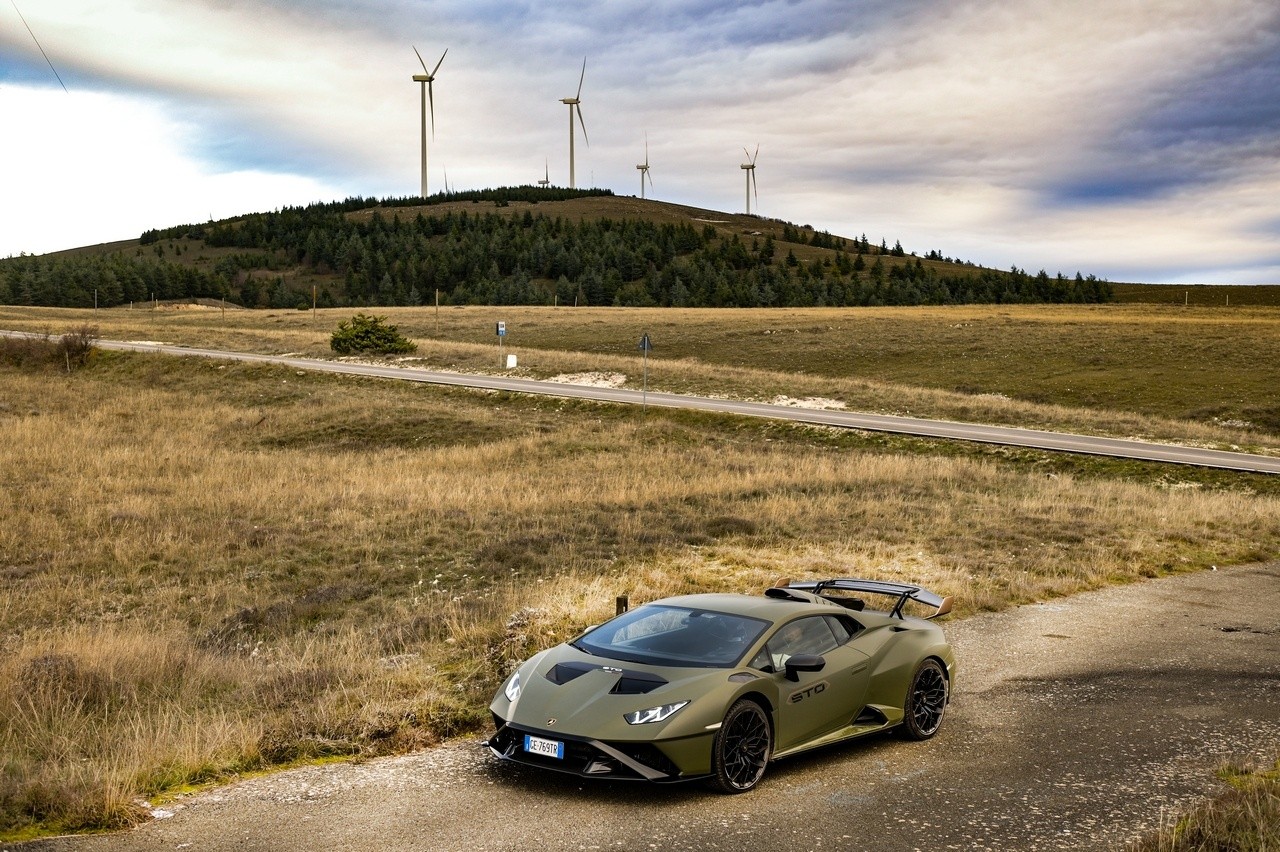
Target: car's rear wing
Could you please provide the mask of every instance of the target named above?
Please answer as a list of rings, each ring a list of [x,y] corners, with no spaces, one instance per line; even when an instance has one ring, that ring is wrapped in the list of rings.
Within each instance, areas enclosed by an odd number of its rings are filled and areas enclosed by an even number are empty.
[[[835,591],[881,595],[896,599],[889,614],[903,619],[903,609],[908,600],[936,609],[928,618],[932,619],[950,613],[954,599],[950,596],[943,597],[916,585],[886,581],[844,578],[819,581],[786,582],[784,587],[812,593],[837,603],[845,603],[841,596],[824,594],[824,592]]]

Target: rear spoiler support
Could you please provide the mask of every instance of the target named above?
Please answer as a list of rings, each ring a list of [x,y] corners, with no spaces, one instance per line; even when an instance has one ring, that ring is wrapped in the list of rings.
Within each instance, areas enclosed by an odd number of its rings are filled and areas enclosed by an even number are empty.
[[[953,604],[953,596],[940,596],[917,585],[875,580],[845,578],[819,581],[787,582],[786,587],[819,595],[828,590],[835,590],[882,595],[897,599],[889,615],[904,619],[903,608],[907,602],[911,601],[935,608],[936,612],[926,617],[932,619],[951,612]]]

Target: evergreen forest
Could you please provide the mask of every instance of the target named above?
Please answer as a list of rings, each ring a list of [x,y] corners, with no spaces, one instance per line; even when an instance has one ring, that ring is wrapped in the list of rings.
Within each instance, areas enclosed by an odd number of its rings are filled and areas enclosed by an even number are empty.
[[[355,198],[248,215],[237,219],[147,232],[126,250],[25,255],[0,261],[0,303],[68,307],[106,307],[149,300],[220,299],[246,307],[309,308],[314,297],[321,307],[467,304],[718,307],[795,307],[1110,301],[1112,285],[1093,276],[993,270],[944,259],[939,251],[910,256],[900,245],[871,244],[865,237],[848,239],[773,220],[759,220],[759,228],[744,232],[692,220],[666,222],[625,215],[572,218],[539,211],[539,203],[611,195],[608,191],[511,187],[420,198],[392,199]],[[432,210],[447,201],[472,203]]]

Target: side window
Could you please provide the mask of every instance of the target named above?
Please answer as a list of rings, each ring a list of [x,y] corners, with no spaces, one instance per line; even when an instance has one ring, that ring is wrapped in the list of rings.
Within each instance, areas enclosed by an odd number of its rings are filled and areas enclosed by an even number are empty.
[[[824,617],[827,621],[833,633],[837,645],[842,645],[849,640],[852,634],[849,624],[844,620],[840,618],[832,616]]]
[[[772,667],[775,672],[783,670],[787,659],[798,654],[822,655],[839,646],[828,618],[821,615],[799,619],[784,625],[769,641],[766,646]]]

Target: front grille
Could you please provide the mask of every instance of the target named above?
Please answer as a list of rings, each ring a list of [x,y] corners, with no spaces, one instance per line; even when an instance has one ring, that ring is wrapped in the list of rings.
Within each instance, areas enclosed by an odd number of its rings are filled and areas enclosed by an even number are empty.
[[[572,738],[550,731],[521,730],[499,722],[498,730],[487,744],[498,756],[518,763],[585,776],[627,780],[644,780],[644,774],[596,746],[592,741]],[[662,773],[665,777],[653,780],[663,781],[679,780],[680,770],[660,749],[650,743],[608,743],[609,747],[621,753],[631,760]],[[525,734],[559,740],[565,744],[565,754],[563,759],[525,752],[523,747]]]

